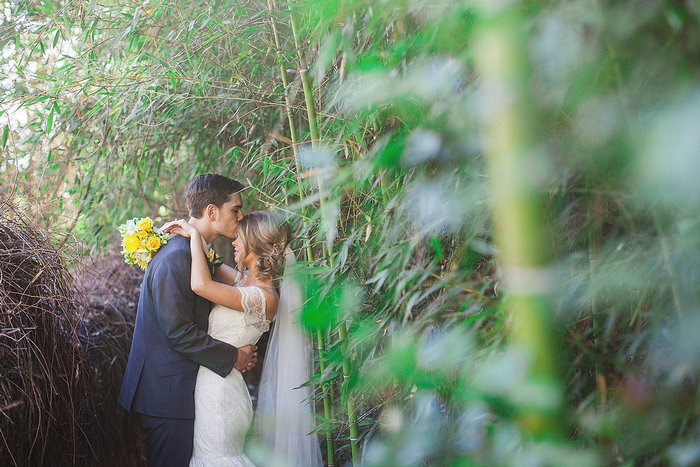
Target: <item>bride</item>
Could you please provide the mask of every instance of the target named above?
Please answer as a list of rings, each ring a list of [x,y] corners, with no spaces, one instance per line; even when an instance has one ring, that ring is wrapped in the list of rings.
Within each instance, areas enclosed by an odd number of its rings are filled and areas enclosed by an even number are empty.
[[[173,221],[163,227],[164,231],[190,238],[191,258],[191,287],[195,293],[214,303],[209,318],[209,335],[237,347],[254,344],[269,327],[272,320],[276,319],[263,365],[256,416],[256,430],[265,444],[273,450],[273,462],[291,465],[322,466],[320,448],[316,434],[309,434],[315,427],[312,411],[307,401],[310,394],[309,387],[299,387],[309,379],[310,348],[304,334],[292,320],[302,301],[299,286],[289,275],[283,276],[278,295],[275,285],[283,269],[294,262],[294,256],[288,246],[291,233],[288,225],[278,214],[262,211],[248,213],[239,223],[236,238],[232,243],[238,270],[223,264],[216,276],[224,282],[212,281],[205,252],[207,246],[196,228],[184,220]],[[243,452],[245,437],[251,425],[253,414],[251,399],[241,373],[234,368],[225,379],[204,367],[200,366],[195,387],[195,411],[193,452],[190,467],[231,466],[253,466],[252,462]]]

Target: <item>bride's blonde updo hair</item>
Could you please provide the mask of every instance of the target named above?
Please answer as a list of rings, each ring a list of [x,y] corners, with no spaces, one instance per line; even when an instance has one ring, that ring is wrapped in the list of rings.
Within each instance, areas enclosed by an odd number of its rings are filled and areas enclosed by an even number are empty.
[[[291,238],[291,229],[282,214],[266,211],[254,211],[245,215],[238,225],[237,236],[242,246],[242,250],[240,256],[241,260],[237,268],[243,273],[243,259],[251,252],[260,257],[257,262],[258,270],[257,277],[261,279],[269,278],[274,280],[280,276],[284,265],[285,253],[286,248]]]

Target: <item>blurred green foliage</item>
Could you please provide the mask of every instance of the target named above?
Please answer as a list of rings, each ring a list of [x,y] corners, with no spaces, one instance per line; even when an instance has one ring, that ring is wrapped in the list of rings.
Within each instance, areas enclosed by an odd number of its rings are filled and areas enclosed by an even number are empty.
[[[486,168],[482,121],[511,97],[507,88],[495,93],[476,65],[476,37],[501,2],[438,0],[314,0],[278,1],[272,15],[280,30],[283,63],[301,144],[310,140],[289,17],[294,16],[310,63],[322,143],[313,151],[301,151],[302,173],[297,175],[267,2],[169,1],[158,3],[39,2],[7,0],[1,9],[1,195],[19,198],[48,224],[64,226],[92,246],[113,245],[116,225],[133,215],[180,216],[185,212],[183,191],[194,174],[214,170],[246,181],[251,186],[245,208],[282,208],[292,216],[300,249],[309,240],[315,258],[305,275],[308,299],[302,323],[326,335],[325,371],[313,380],[328,383],[339,408],[324,423],[332,427],[341,462],[349,459],[347,415],[340,407],[341,395],[356,402],[362,456],[366,465],[495,465],[697,464],[700,460],[698,314],[700,267],[700,161],[700,68],[699,1],[604,2],[588,0],[516,2],[523,41],[521,88],[528,98],[524,125],[537,156],[523,169],[542,194],[542,226],[553,261],[549,269],[556,324],[553,338],[563,345],[551,358],[559,364],[564,395],[546,381],[528,378],[529,359],[508,342],[508,287],[501,275],[491,207],[493,173]],[[521,409],[554,410],[564,397],[563,436],[535,440],[522,426]],[[336,334],[342,322],[349,331],[345,343]],[[352,365],[347,379],[341,378],[344,358]]]

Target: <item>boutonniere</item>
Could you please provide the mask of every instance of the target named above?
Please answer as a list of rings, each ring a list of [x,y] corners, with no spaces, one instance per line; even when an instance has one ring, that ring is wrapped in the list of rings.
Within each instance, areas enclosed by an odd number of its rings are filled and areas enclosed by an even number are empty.
[[[207,258],[211,265],[212,269],[212,274],[216,272],[217,269],[221,266],[223,262],[221,257],[217,254],[213,248],[210,248],[206,254]]]

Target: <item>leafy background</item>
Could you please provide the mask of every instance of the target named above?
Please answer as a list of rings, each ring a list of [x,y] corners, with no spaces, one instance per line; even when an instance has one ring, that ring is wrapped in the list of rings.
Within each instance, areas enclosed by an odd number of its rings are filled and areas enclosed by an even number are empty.
[[[85,255],[94,256],[118,243],[115,226],[138,214],[163,220],[185,215],[184,188],[196,174],[215,170],[247,183],[246,209],[284,209],[295,224],[297,255],[306,262],[307,303],[302,320],[321,345],[314,380],[325,459],[368,464],[693,464],[698,462],[698,320],[700,123],[698,1],[571,1],[498,2],[431,0],[333,0],[261,1],[67,2],[7,0],[2,5],[0,78],[2,143],[0,195],[21,205],[42,226],[78,237]]]

